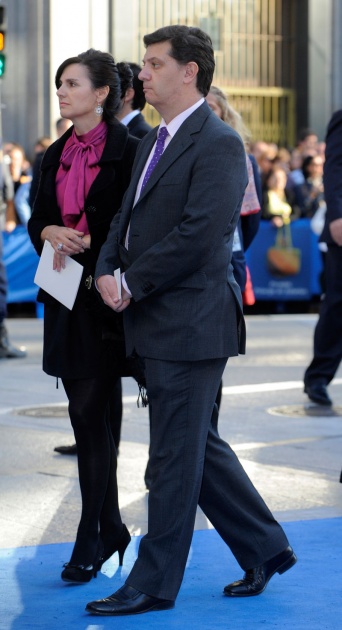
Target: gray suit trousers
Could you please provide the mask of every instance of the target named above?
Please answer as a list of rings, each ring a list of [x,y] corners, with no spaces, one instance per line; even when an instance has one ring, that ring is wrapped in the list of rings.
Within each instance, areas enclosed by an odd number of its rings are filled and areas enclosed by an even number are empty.
[[[227,358],[210,360],[177,362],[145,359],[148,398],[151,404],[151,430],[150,461],[152,481],[149,497],[148,533],[141,540],[137,559],[126,583],[149,595],[175,601],[182,581],[192,538],[197,505],[199,505],[230,549],[244,570],[261,564],[286,548],[288,544],[287,538],[249,479],[232,450],[217,434],[217,410],[215,399]]]

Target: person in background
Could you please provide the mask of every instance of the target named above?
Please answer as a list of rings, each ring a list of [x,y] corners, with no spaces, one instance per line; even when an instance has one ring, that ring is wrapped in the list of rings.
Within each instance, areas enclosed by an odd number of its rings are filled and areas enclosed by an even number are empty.
[[[312,154],[317,154],[318,137],[314,129],[310,128],[303,128],[299,130],[296,147],[302,155],[304,160],[307,155]]]
[[[55,124],[56,132],[57,139],[62,137],[67,130],[71,127],[72,123],[72,121],[68,119],[62,117],[58,119],[57,120]]]
[[[327,406],[332,406],[332,400],[328,393],[327,387],[333,379],[339,367],[342,357],[342,201],[342,110],[338,110],[333,115],[327,127],[325,161],[323,178],[326,209],[324,226],[319,241],[326,244],[325,261],[325,292],[321,303],[318,321],[314,332],[313,347],[313,357],[304,374],[304,391],[312,402],[320,405]]]
[[[148,507],[148,532],[140,542],[138,556],[123,586],[109,597],[88,603],[86,610],[95,615],[128,615],[172,608],[181,585],[191,543],[198,504],[246,572],[244,578],[224,587],[225,596],[242,597],[260,594],[276,571],[282,573],[295,565],[296,557],[283,530],[275,520],[232,451],[220,437],[216,428],[218,411],[215,399],[228,357],[244,352],[245,330],[240,290],[230,264],[234,235],[247,182],[246,151],[237,132],[214,115],[206,101],[215,68],[214,51],[210,37],[199,28],[175,25],[162,28],[143,38],[146,49],[141,73],[146,99],[161,115],[161,123],[141,140],[128,189],[120,211],[113,219],[107,239],[101,250],[95,273],[97,286],[105,303],[117,312],[123,312],[127,355],[135,353],[144,360],[148,399],[151,405],[150,461],[152,475]],[[120,298],[113,270],[119,266],[122,270]]]
[[[303,161],[303,156],[301,152],[298,148],[294,148],[290,153],[289,168],[287,175],[286,190],[292,195],[293,188],[297,185],[301,185],[304,181],[304,177],[302,169]]]
[[[322,202],[324,202],[323,169],[324,160],[320,155],[308,155],[303,159],[302,169],[304,180],[301,184],[295,185],[293,189],[293,204],[297,207],[302,218],[312,218]]]
[[[211,86],[210,90],[206,98],[208,104],[214,113],[222,120],[238,132],[245,146],[246,152],[246,162],[249,182],[246,189],[241,208],[240,217],[234,235],[232,261],[234,276],[240,287],[242,294],[243,303],[247,303],[246,292],[247,277],[249,278],[250,286],[250,291],[252,286],[249,272],[246,261],[245,253],[258,232],[260,221],[262,196],[261,189],[261,181],[255,157],[247,154],[250,138],[250,134],[242,119],[241,115],[231,106],[222,90],[215,86]],[[223,382],[221,381],[216,400],[216,404],[220,410]]]
[[[288,174],[286,188],[289,193],[292,193],[293,188],[296,186],[301,186],[305,181],[303,170],[303,161],[309,156],[313,156],[317,155],[320,149],[320,143],[318,143],[318,137],[312,128],[302,128],[299,132],[296,146],[292,149],[289,166],[290,170]]]
[[[6,218],[6,223],[5,228],[7,232],[13,231],[18,224],[26,226],[31,214],[31,209],[29,203],[29,196],[32,177],[32,168],[25,155],[25,151],[21,145],[13,143],[8,153],[10,174],[12,178],[14,189],[13,205],[7,209]]]
[[[83,274],[74,307],[70,310],[41,289],[37,300],[44,302],[44,331],[43,368],[46,373],[61,379],[69,402],[69,414],[77,446],[79,479],[82,502],[82,512],[70,561],[65,565],[61,577],[65,582],[88,583],[113,554],[118,552],[120,565],[131,537],[120,516],[116,475],[117,453],[108,420],[108,401],[125,365],[125,344],[121,316],[117,317],[100,300],[93,281],[97,258],[113,217],[120,207],[129,181],[138,141],[115,118],[120,105],[121,86],[118,71],[112,55],[91,49],[63,62],[57,70],[55,80],[61,115],[74,123],[62,136],[47,149],[42,161],[40,182],[28,228],[35,249],[40,256],[46,240],[54,250],[53,267],[57,273],[63,273],[69,255],[83,266]]]
[[[118,67],[119,71],[127,75],[129,68],[131,72],[131,80],[126,83],[126,89],[123,89],[122,100],[122,106],[117,115],[118,120],[123,124],[127,126],[130,134],[141,139],[151,130],[151,126],[146,122],[142,112],[145,106],[146,102],[142,83],[138,76],[141,70],[140,65],[130,62],[119,62]]]
[[[36,154],[32,169],[32,179],[30,188],[29,199],[29,203],[32,212],[34,203],[38,189],[40,176],[40,172],[42,160],[46,150],[52,142],[51,138],[46,138],[44,143],[40,143],[40,150],[36,151]],[[57,138],[59,138],[69,129],[72,123],[69,119],[59,118],[56,122],[55,126]]]
[[[211,87],[206,99],[213,112],[222,120],[228,124],[238,132],[243,141],[246,151],[246,161],[249,180],[242,204],[239,222],[235,231],[232,261],[235,276],[243,295],[245,290],[247,277],[247,269],[245,253],[255,237],[258,231],[260,222],[262,200],[261,181],[256,160],[254,156],[249,154],[249,150],[250,134],[242,119],[241,115],[236,111],[228,101],[224,93],[216,85]]]
[[[264,196],[262,216],[263,219],[270,220],[275,227],[279,228],[290,222],[290,217],[292,216],[293,210],[286,193],[286,187],[287,175],[285,169],[281,166],[277,166],[271,169],[265,180],[264,192]]]
[[[278,151],[276,155],[273,159],[272,161],[273,167],[277,166],[281,166],[285,171],[288,175],[290,171],[291,154],[289,150],[284,147],[279,147]]]
[[[50,144],[51,146],[52,140],[50,137],[44,136],[39,138],[38,138],[34,146],[34,154],[36,155],[43,152],[43,154]]]
[[[2,215],[6,217],[6,214],[10,212],[14,214],[13,202],[14,190],[13,181],[11,177],[7,163],[0,159],[0,216],[1,220],[0,229],[0,359],[24,358],[27,354],[25,348],[16,348],[10,341],[7,329],[5,324],[5,320],[7,316],[7,279],[5,266],[3,262],[3,250],[2,229],[6,227],[2,223]]]
[[[262,141],[256,141],[250,143],[249,153],[255,158],[258,168],[261,184],[262,192],[264,188],[264,183],[267,176],[271,170],[273,165],[274,153],[269,143]]]

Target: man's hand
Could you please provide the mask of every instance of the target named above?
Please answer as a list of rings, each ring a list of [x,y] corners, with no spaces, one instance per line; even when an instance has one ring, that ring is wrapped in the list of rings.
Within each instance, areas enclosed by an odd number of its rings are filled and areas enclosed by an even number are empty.
[[[96,279],[96,284],[98,289],[105,304],[117,312],[121,312],[129,306],[130,300],[126,291],[122,287],[122,298],[119,298],[117,284],[114,276],[108,275],[103,275]]]
[[[329,228],[330,226],[330,233],[334,241],[340,246],[342,246],[342,217],[341,219],[337,219],[331,222]]]

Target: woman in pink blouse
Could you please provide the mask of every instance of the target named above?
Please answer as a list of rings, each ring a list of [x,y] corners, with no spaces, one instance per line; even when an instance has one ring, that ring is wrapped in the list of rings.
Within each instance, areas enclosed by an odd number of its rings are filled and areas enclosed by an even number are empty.
[[[55,76],[61,116],[72,121],[74,125],[59,139],[48,148],[42,161],[40,184],[28,228],[31,239],[40,256],[45,240],[50,242],[54,250],[53,266],[57,273],[62,273],[69,255],[83,266],[83,276],[73,309],[68,309],[41,289],[37,298],[44,303],[44,336],[43,369],[46,373],[61,379],[69,401],[69,413],[77,445],[79,476],[82,501],[82,513],[72,554],[62,573],[62,580],[80,583],[89,582],[108,558],[117,551],[121,565],[124,552],[130,540],[130,533],[122,522],[119,507],[116,475],[117,455],[108,420],[108,399],[123,371],[125,352],[122,322],[98,297],[93,281],[94,270],[100,249],[106,238],[111,220],[120,207],[123,195],[128,185],[138,140],[129,136],[127,129],[116,120],[115,115],[120,107],[121,90],[118,72],[113,57],[109,54],[91,49],[62,63]]]

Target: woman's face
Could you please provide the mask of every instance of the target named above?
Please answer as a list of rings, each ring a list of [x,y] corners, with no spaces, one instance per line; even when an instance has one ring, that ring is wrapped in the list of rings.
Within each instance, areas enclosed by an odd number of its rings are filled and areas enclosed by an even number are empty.
[[[59,100],[60,113],[63,118],[68,118],[74,122],[81,119],[92,118],[97,115],[94,112],[98,102],[99,91],[94,89],[90,80],[87,68],[82,64],[70,64],[65,68],[60,78],[60,84],[57,90],[57,96]]]
[[[20,177],[23,168],[24,162],[24,156],[22,152],[19,148],[14,147],[9,154],[11,162],[9,166],[10,172],[14,181],[17,181]]]
[[[211,93],[209,92],[207,96],[206,95],[206,100],[209,106],[216,115],[221,119],[222,119],[222,110],[217,101],[215,96]]]
[[[323,175],[323,161],[322,157],[317,155],[317,157],[316,155],[308,166],[308,171],[310,174],[310,176],[314,178],[319,177]]]
[[[273,173],[269,180],[269,186],[270,188],[274,188],[280,190],[284,190],[286,186],[287,179],[285,171],[282,169],[276,169]]]

